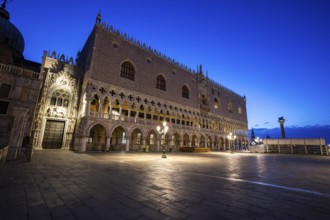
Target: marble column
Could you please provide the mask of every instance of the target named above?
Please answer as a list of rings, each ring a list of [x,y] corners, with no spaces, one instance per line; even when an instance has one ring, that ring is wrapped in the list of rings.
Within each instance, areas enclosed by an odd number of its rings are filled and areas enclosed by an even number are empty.
[[[89,98],[84,99],[86,100],[86,103],[85,116],[89,116],[90,112],[90,108],[91,100],[93,99]]]
[[[126,140],[126,151],[127,153],[130,149],[130,145],[129,147],[130,143],[130,139],[128,137]]]
[[[109,151],[110,147],[110,141],[111,137],[107,137],[106,140],[106,151]]]
[[[144,137],[142,140],[142,149],[146,149],[146,139]]]

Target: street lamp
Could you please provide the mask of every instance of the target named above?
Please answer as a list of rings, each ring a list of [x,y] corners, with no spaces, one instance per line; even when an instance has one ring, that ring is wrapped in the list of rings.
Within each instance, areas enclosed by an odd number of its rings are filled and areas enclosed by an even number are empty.
[[[164,136],[164,140],[163,151],[162,158],[167,158],[165,148],[166,141],[165,137],[167,132],[168,132],[169,127],[167,125],[166,121],[164,121],[163,124],[162,128],[161,126],[157,126],[157,128],[156,126],[157,130],[161,136],[161,138],[163,134]]]
[[[236,139],[236,135],[234,135],[231,133],[230,132],[228,136],[227,134],[227,138],[228,138],[230,143],[229,143],[231,151],[231,153],[234,153],[234,147],[235,146],[231,146],[231,141],[232,143],[232,145],[234,145],[233,139],[234,141]]]

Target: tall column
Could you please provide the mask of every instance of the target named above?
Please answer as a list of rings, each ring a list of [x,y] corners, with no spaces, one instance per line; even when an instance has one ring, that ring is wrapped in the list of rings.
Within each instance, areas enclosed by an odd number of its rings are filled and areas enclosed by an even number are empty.
[[[109,151],[110,147],[110,141],[111,137],[107,137],[106,140],[106,151]]]
[[[278,120],[278,121],[280,124],[282,138],[285,139],[286,138],[285,134],[284,125],[285,120],[284,117],[280,117]]]
[[[183,139],[181,137],[180,142],[180,146],[178,147],[183,147]]]
[[[320,145],[320,154],[323,155],[323,149],[321,139],[319,139]]]
[[[103,118],[104,116],[103,111],[104,113],[103,108],[103,101],[102,103],[100,99],[99,101],[99,105],[98,114],[100,118]]]
[[[130,149],[130,139],[128,138],[126,138],[126,151],[128,152]]]
[[[159,151],[160,147],[160,141],[161,140],[157,139],[156,146],[156,151]]]
[[[172,152],[173,146],[172,141],[173,143],[172,139],[173,141],[173,136],[169,134],[168,135],[168,143],[169,141],[168,145],[168,149],[170,152],[170,148]]]
[[[93,99],[89,98],[86,97],[85,101],[86,99],[86,103],[85,116],[89,116],[90,112],[90,108],[91,100]]]
[[[17,158],[20,152],[26,124],[28,117],[29,109],[20,107],[14,107],[13,110],[13,115],[14,117],[11,131],[10,133],[8,154],[7,158],[10,160],[13,160]]]
[[[145,149],[146,151],[146,138],[143,138],[142,141],[142,149]]]
[[[89,138],[85,137],[82,137],[81,139],[80,148],[79,152],[86,152],[86,147],[87,139]]]

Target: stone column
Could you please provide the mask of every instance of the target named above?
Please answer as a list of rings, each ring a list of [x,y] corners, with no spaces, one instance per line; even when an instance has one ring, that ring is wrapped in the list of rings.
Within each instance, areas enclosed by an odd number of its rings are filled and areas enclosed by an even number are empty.
[[[7,159],[12,160],[16,159],[18,156],[20,152],[26,124],[29,114],[29,109],[20,107],[14,107],[13,110],[13,115],[14,117],[12,127],[10,134],[9,142],[8,146],[9,146]]]
[[[131,116],[129,115],[131,115],[131,111],[132,110],[128,109],[128,114],[127,119],[128,117],[128,122],[132,122],[129,120],[131,120]]]
[[[109,151],[110,147],[110,141],[111,137],[107,137],[106,140],[106,151]]]
[[[142,141],[142,149],[146,149],[146,138],[143,138]]]
[[[126,151],[128,152],[130,148],[129,146],[130,144],[130,139],[128,138],[126,138]]]
[[[156,151],[159,151],[160,147],[160,141],[161,140],[157,139],[156,146]]]
[[[112,120],[112,105],[110,105],[109,112],[109,119]]]
[[[181,137],[180,142],[180,146],[178,147],[183,147],[183,139]]]
[[[85,101],[86,99],[86,103],[85,116],[89,116],[90,112],[90,110],[91,98],[88,98],[86,97]]]
[[[321,139],[319,139],[320,147],[320,154],[323,155],[323,149]]]
[[[86,152],[86,145],[88,138],[89,137],[82,137],[81,139],[80,148],[79,152]]]
[[[168,142],[170,142],[166,145],[168,145],[168,149],[166,150],[170,151],[170,148],[172,152],[173,148],[173,143],[172,145],[173,136],[169,134],[167,134],[168,136]],[[165,139],[166,141],[166,138]]]

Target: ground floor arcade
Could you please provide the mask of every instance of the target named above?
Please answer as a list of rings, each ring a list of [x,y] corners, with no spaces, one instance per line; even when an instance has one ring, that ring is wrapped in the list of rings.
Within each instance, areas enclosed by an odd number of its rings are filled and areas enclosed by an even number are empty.
[[[238,137],[234,140],[229,140],[227,134],[223,134],[191,129],[170,128],[168,132],[164,135],[157,132],[156,125],[135,124],[129,123],[103,123],[102,121],[96,122],[95,121],[86,126],[83,137],[75,137],[75,150],[83,152],[88,151],[159,151],[163,149],[174,151],[179,151],[179,147],[192,147],[211,148],[212,151],[226,151],[232,148],[239,149],[247,149],[249,143],[247,137]]]

